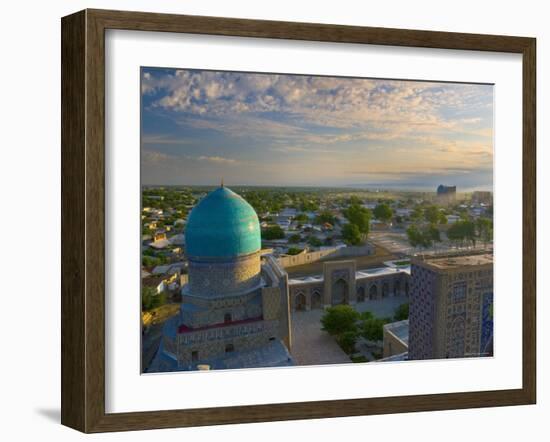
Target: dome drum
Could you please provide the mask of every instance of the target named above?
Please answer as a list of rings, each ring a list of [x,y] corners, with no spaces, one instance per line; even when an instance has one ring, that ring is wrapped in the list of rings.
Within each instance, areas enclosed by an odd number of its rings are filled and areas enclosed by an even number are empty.
[[[223,261],[219,260],[203,260],[189,259],[189,290],[190,294],[208,297],[216,297],[221,294],[230,295],[243,293],[257,288],[260,284],[261,260],[259,251],[254,253]]]

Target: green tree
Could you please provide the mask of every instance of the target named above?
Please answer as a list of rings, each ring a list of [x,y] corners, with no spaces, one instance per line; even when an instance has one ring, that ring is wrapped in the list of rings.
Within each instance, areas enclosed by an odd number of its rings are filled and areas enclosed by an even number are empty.
[[[493,223],[491,219],[485,218],[480,218],[476,220],[476,230],[477,235],[482,242],[486,246],[493,238]]]
[[[385,203],[381,203],[376,206],[373,213],[374,213],[375,218],[381,221],[386,222],[387,222],[392,218],[393,212],[389,205]]]
[[[447,235],[450,240],[454,242],[465,242],[463,241],[472,242],[475,247],[476,241],[476,227],[475,223],[469,220],[460,220],[451,225],[447,231]]]
[[[297,243],[301,241],[301,236],[298,234],[293,234],[288,238],[288,242],[293,244]]]
[[[358,335],[358,331],[346,331],[337,337],[337,341],[339,345],[345,353],[350,354],[355,353],[355,345],[357,341]]]
[[[412,225],[407,228],[406,233],[410,244],[414,247],[418,247],[427,248],[431,246],[433,241],[430,236],[423,231],[419,229],[419,227],[415,225]]]
[[[318,238],[312,235],[307,238],[308,245],[309,244],[314,247],[319,247],[322,245],[322,241]]]
[[[329,211],[325,210],[318,214],[315,220],[317,224],[320,224],[329,223],[333,225],[336,223],[336,217]]]
[[[404,320],[409,318],[409,303],[405,303],[400,305],[395,309],[394,315],[394,319],[395,321],[399,321]]]
[[[262,238],[266,240],[270,240],[281,239],[285,238],[285,234],[283,229],[279,226],[278,225],[274,225],[266,228],[262,230]]]
[[[344,215],[350,223],[356,225],[365,239],[369,232],[369,227],[371,216],[371,211],[361,206],[356,204],[353,204],[343,211]]]
[[[360,316],[358,312],[354,308],[349,305],[338,305],[327,308],[321,319],[322,329],[331,335],[336,336],[340,335],[346,332],[357,332],[357,322]]]
[[[153,309],[162,305],[166,302],[166,297],[164,293],[157,294],[155,289],[152,287],[142,287],[142,311],[148,311]]]
[[[297,255],[303,251],[303,249],[298,248],[294,247],[290,247],[287,251],[286,255]]]
[[[441,241],[439,229],[434,225],[430,225],[425,229],[424,234],[428,237],[431,242],[439,242]]]
[[[364,338],[370,341],[379,341],[383,340],[383,325],[390,322],[388,318],[372,318],[362,322],[360,328],[361,332],[360,333]]]
[[[360,231],[357,225],[351,223],[345,224],[342,229],[342,234],[343,238],[348,245],[358,245],[362,243],[362,236]]]
[[[424,209],[424,219],[431,224],[436,224],[439,222],[440,218],[440,211],[438,207],[434,205],[433,206],[429,206]]]
[[[301,223],[304,223],[308,221],[309,219],[307,215],[303,213],[299,213],[294,217],[294,221]]]
[[[419,221],[422,219],[423,215],[423,210],[419,207],[415,207],[412,212],[410,216],[411,220],[415,221]]]

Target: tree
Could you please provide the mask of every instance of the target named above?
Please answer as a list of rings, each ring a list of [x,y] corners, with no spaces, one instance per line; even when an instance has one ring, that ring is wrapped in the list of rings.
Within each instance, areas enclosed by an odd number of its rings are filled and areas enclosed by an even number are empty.
[[[280,226],[276,225],[273,225],[263,229],[262,234],[262,238],[266,240],[270,240],[281,239],[285,238],[285,234],[283,230]]]
[[[288,242],[291,243],[297,243],[301,241],[301,236],[298,234],[293,234],[288,238]]]
[[[340,335],[346,332],[357,332],[357,322],[360,316],[358,312],[352,307],[348,305],[339,305],[327,308],[322,318],[321,319],[322,329],[331,335],[336,336]]]
[[[416,225],[411,225],[406,231],[409,242],[413,247],[418,247],[427,248],[432,246],[434,242],[439,242],[441,241],[439,229],[434,225],[430,225],[427,227],[421,229]]]
[[[404,303],[399,306],[395,309],[394,316],[394,320],[397,321],[408,319],[409,315],[409,303]]]
[[[298,248],[294,247],[290,247],[287,251],[286,255],[297,255],[303,251],[303,249]]]
[[[387,222],[392,218],[393,212],[389,205],[385,203],[381,203],[376,206],[373,213],[374,213],[375,218],[384,222]]]
[[[422,219],[423,213],[422,209],[419,207],[415,207],[410,216],[411,220],[416,221],[418,221]]]
[[[337,341],[339,345],[345,353],[350,354],[355,353],[355,346],[358,336],[358,331],[346,331],[337,337]]]
[[[342,227],[342,235],[346,243],[350,245],[357,245],[361,244],[362,240],[362,236],[360,231],[357,225],[350,223],[347,224]]]
[[[303,213],[299,213],[294,217],[294,221],[302,223],[307,222],[309,219],[307,215]]]
[[[336,223],[336,217],[329,211],[325,210],[320,213],[319,214],[316,218],[316,223],[319,224],[329,223],[333,225]]]
[[[429,206],[424,209],[424,219],[431,224],[436,224],[439,222],[440,218],[440,211],[438,207],[434,205],[435,206]]]
[[[142,287],[142,311],[148,311],[153,309],[162,305],[166,302],[166,298],[164,293],[157,294],[156,290],[152,287],[147,287]]]
[[[431,242],[439,242],[441,241],[439,229],[434,225],[430,225],[424,232],[424,236],[425,235],[428,237]]]
[[[491,219],[485,218],[479,218],[476,222],[477,237],[483,242],[485,247],[493,238],[493,223]]]
[[[361,336],[370,341],[379,341],[383,340],[383,325],[390,322],[388,318],[372,318],[362,322],[361,327]]]
[[[345,217],[346,217],[350,224],[354,224],[358,227],[359,231],[365,238],[368,234],[371,215],[371,211],[357,204],[353,204],[343,211]]]
[[[314,247],[319,247],[322,245],[322,241],[318,238],[312,235],[310,236],[309,236],[307,240],[308,244],[309,244]]]
[[[414,247],[418,247],[427,248],[431,246],[433,241],[430,236],[425,233],[427,232],[422,231],[415,225],[411,225],[406,231],[407,236],[410,244]]]
[[[374,316],[372,312],[368,311],[365,311],[360,313],[360,319],[363,321],[369,320],[374,318]]]
[[[458,221],[451,225],[447,231],[447,236],[451,241],[458,242],[471,241],[475,247],[476,241],[476,227],[473,221],[466,220]]]

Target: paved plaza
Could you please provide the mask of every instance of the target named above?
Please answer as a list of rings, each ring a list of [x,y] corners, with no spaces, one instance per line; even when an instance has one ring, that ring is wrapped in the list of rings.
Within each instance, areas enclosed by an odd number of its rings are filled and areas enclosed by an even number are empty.
[[[338,345],[334,339],[327,333],[321,330],[321,320],[324,310],[312,310],[310,311],[296,311],[291,313],[292,325],[292,348],[291,353],[297,365],[317,365],[350,363],[351,361],[349,357]],[[379,300],[362,302],[355,305],[356,309],[361,312],[366,311],[371,311],[376,317],[392,317],[396,308],[402,304],[408,302],[408,298],[404,296],[396,296]]]

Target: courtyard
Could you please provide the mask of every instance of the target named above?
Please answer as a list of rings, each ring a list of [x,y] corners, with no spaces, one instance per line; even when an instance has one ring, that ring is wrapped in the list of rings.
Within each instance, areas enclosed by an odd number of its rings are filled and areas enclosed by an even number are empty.
[[[291,312],[292,334],[292,348],[291,353],[297,365],[317,365],[351,363],[349,356],[342,350],[333,337],[321,329],[321,324],[320,320],[324,313],[324,309],[317,309],[308,311],[297,311]],[[408,302],[408,298],[404,295],[385,298],[373,301],[366,301],[355,305],[355,309],[360,312],[367,311],[372,312],[374,316],[382,318],[387,317],[392,317],[396,308],[400,305]]]

